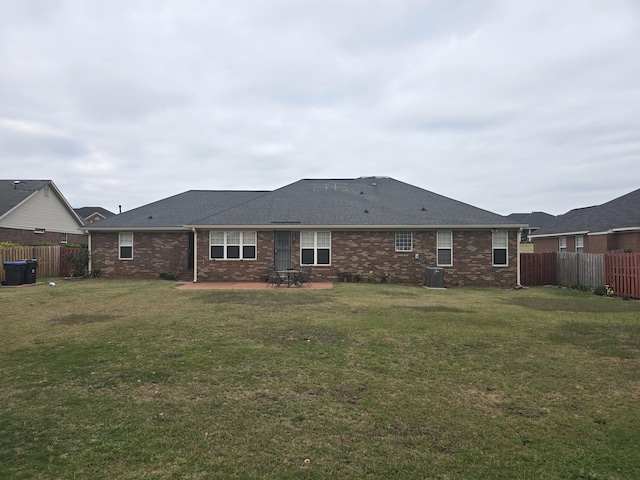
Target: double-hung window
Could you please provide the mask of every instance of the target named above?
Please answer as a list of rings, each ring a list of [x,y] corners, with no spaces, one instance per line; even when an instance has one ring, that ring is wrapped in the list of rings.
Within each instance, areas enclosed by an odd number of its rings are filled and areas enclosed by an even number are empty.
[[[584,236],[580,235],[581,236],[576,236],[575,241],[576,254],[577,253],[583,253],[584,249]]]
[[[327,231],[320,231],[316,232],[312,231],[302,231],[300,236],[301,258],[301,264],[306,265],[330,265],[331,259],[331,232]]]
[[[60,242],[62,244],[67,244],[68,242],[68,234],[66,233],[61,233],[61,237]]]
[[[559,237],[559,252],[566,252],[567,250],[567,246],[566,237]]]
[[[412,232],[408,231],[396,231],[395,234],[395,251],[400,252],[408,252],[412,251]]]
[[[453,250],[452,231],[437,231],[437,266],[453,266]]]
[[[119,260],[129,260],[133,258],[133,232],[119,232]]]
[[[505,230],[495,230],[492,234],[492,262],[493,266],[508,266],[508,232]]]
[[[221,260],[256,260],[257,233],[254,231],[210,231],[210,258]]]

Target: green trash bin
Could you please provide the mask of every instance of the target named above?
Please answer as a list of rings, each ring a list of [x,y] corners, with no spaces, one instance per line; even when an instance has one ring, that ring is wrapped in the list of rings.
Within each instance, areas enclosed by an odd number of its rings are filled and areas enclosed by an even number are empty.
[[[5,281],[6,285],[11,286],[15,286],[24,284],[24,273],[26,268],[27,262],[23,260],[20,261],[15,261],[3,262],[3,265],[5,273]]]
[[[38,262],[34,259],[29,260],[25,260],[26,262],[24,274],[24,284],[32,284],[36,283],[37,271]]]

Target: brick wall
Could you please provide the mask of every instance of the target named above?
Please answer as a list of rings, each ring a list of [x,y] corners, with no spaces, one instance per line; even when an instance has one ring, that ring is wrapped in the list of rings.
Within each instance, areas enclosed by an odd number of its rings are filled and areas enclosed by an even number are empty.
[[[61,238],[61,233],[57,232],[48,232],[36,234],[33,230],[18,229],[0,228],[0,241],[6,241],[16,243],[23,246],[29,246],[42,243],[60,244]],[[67,243],[77,243],[86,244],[87,242],[88,236],[83,234],[75,234],[67,233]]]
[[[188,244],[189,232],[135,232],[133,242],[133,260],[119,260],[119,233],[93,233],[91,237],[91,271],[100,271],[101,276],[110,277],[159,278],[160,273],[167,273],[173,275],[182,280],[192,280],[193,276],[192,270],[188,270]]]
[[[378,282],[384,274],[393,283],[420,284],[424,281],[425,267],[436,267],[436,231],[413,232],[413,252],[395,252],[395,231],[333,231],[332,236],[331,266],[313,266],[312,281],[343,281],[347,278],[353,280],[356,274],[365,282],[370,271]],[[100,269],[102,276],[157,278],[161,272],[174,273],[179,279],[190,281],[193,277],[193,271],[187,269],[187,258],[188,233],[134,233],[134,260],[118,260],[118,233],[93,233],[92,238],[92,270]],[[472,231],[454,231],[453,236],[454,250],[452,267],[443,267],[445,272],[445,286],[496,286],[511,287],[517,284],[517,231],[509,232],[508,267],[492,267],[492,232],[488,230]],[[259,231],[257,235],[257,260],[209,260],[209,232],[198,232],[198,253],[197,268],[199,281],[266,281],[266,268],[274,263],[274,231]],[[300,232],[292,232],[294,237],[292,245],[292,267],[298,267],[300,260]]]
[[[597,235],[584,235],[584,253],[596,253],[600,254],[618,250],[628,249],[632,252],[640,252],[640,232],[622,232]],[[558,237],[543,238],[534,239],[534,252],[538,253],[559,251],[559,242]],[[575,236],[567,236],[567,252],[575,252]]]
[[[636,253],[640,252],[640,232],[620,232],[612,235],[611,250],[621,250],[625,249],[630,251],[632,253]]]

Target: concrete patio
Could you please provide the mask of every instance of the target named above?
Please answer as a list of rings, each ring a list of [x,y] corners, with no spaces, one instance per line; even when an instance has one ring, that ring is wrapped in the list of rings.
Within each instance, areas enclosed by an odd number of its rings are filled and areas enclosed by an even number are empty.
[[[300,287],[289,286],[283,285],[276,287],[271,285],[267,286],[266,282],[198,282],[196,283],[185,283],[178,286],[177,289],[184,290],[221,290],[226,289],[249,290],[268,290],[294,290],[299,289],[303,290],[314,289],[330,289],[333,287],[333,283],[327,282],[313,282],[310,287],[307,285]]]

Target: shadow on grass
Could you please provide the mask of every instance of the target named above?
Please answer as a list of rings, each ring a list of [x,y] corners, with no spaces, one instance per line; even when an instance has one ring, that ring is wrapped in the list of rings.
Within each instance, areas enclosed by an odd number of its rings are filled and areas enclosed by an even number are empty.
[[[556,331],[548,335],[549,340],[558,343],[564,343],[595,350],[599,355],[616,357],[624,359],[634,359],[640,357],[640,325],[628,325],[604,323],[567,322],[558,327]]]
[[[50,320],[51,324],[52,323],[63,325],[78,325],[110,321],[116,318],[114,315],[104,314],[70,314],[64,316],[56,317]]]
[[[297,290],[271,291],[226,291],[222,290],[218,291],[210,291],[199,295],[202,302],[209,304],[220,304],[224,303],[266,307],[281,307],[315,305],[334,301],[334,297],[330,294],[324,292],[312,291],[301,292]]]

